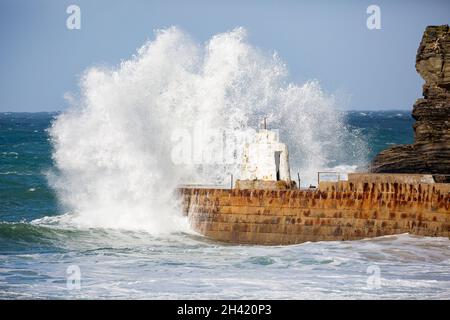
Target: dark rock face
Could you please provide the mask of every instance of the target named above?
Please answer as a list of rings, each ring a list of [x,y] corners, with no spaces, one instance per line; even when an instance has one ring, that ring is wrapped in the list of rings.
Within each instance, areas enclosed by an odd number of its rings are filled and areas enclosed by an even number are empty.
[[[415,139],[414,144],[397,146],[384,150],[375,157],[371,166],[371,172],[390,173],[425,173],[434,174],[436,182],[450,182],[450,32],[448,24],[443,26],[428,26],[425,31],[416,55],[416,69],[425,81],[423,88],[423,98],[418,99],[414,105],[412,115],[416,121],[414,125]]]

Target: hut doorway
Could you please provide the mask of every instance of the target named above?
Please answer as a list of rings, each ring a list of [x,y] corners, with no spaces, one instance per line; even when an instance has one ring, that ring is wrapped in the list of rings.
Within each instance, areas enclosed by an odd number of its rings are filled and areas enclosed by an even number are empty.
[[[274,155],[275,159],[276,176],[276,180],[279,181],[280,179],[280,161],[281,151],[275,151]]]

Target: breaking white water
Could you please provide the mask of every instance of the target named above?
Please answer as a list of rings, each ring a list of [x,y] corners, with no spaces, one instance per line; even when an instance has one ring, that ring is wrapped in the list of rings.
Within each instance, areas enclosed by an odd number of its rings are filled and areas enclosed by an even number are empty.
[[[98,229],[73,229],[69,230],[24,224],[0,225],[0,232],[4,232],[14,227],[22,232],[21,246],[15,254],[0,253],[0,298],[5,299],[230,299],[450,299],[450,240],[445,238],[426,238],[404,235],[391,236],[355,241],[334,241],[310,243],[288,246],[240,246],[219,244],[199,237],[182,235],[155,237],[146,232]],[[67,269],[78,265],[81,275],[80,289],[67,290]],[[7,243],[17,246],[14,239],[8,238]]]
[[[217,34],[204,44],[199,44],[179,28],[173,27],[155,32],[155,39],[144,44],[134,56],[112,69],[94,67],[87,70],[80,81],[80,93],[66,95],[71,107],[57,118],[50,130],[54,150],[53,157],[57,169],[49,177],[50,184],[56,189],[61,203],[70,212],[62,218],[79,226],[130,229],[143,229],[154,234],[187,230],[186,222],[181,218],[172,192],[180,183],[226,184],[230,173],[239,178],[243,142],[250,138],[262,119],[267,115],[269,128],[280,130],[281,140],[289,145],[292,179],[299,171],[304,185],[315,184],[317,171],[339,166],[352,169],[365,162],[366,147],[359,137],[346,128],[333,95],[324,93],[317,81],[298,84],[289,82],[288,68],[277,55],[262,51],[248,43],[245,29],[237,28],[229,32]]]

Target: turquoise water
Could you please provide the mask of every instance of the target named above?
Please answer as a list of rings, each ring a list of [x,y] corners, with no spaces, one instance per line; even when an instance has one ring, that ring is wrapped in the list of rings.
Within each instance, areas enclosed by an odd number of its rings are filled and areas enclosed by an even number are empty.
[[[53,170],[52,147],[46,130],[56,114],[46,113],[2,113],[0,120],[0,299],[29,298],[205,298],[273,298],[277,299],[302,298],[308,299],[355,298],[450,298],[450,240],[441,238],[423,238],[404,235],[348,242],[322,242],[280,247],[247,246],[227,245],[210,241],[191,232],[157,236],[141,231],[80,227],[56,222],[52,218],[68,213],[58,202],[58,198],[47,182],[47,174]],[[408,111],[389,112],[350,112],[346,114],[346,123],[368,142],[370,149],[369,159],[381,150],[393,144],[412,142],[412,120]],[[74,279],[70,273],[74,267],[77,271]]]

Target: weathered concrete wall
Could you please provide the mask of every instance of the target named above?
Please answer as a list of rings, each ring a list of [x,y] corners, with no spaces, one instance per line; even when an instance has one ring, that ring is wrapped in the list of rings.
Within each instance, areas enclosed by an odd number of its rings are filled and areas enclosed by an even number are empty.
[[[179,190],[183,198],[184,209],[194,230],[208,237],[225,242],[275,245],[280,244],[293,244],[308,241],[337,240],[349,240],[386,235],[405,233],[427,236],[439,236],[450,237],[450,184],[440,184],[376,183],[341,181],[334,183],[322,183],[320,190],[238,190],[186,188]]]
[[[283,180],[275,181],[253,180],[236,180],[235,187],[237,189],[253,189],[276,190],[280,190],[297,189],[297,187],[295,181],[285,181]]]
[[[390,173],[348,173],[348,182],[358,183],[362,182],[363,183],[367,182],[370,183],[399,183],[414,184],[418,184],[422,183],[431,184],[435,183],[433,175],[429,174],[412,174]]]

